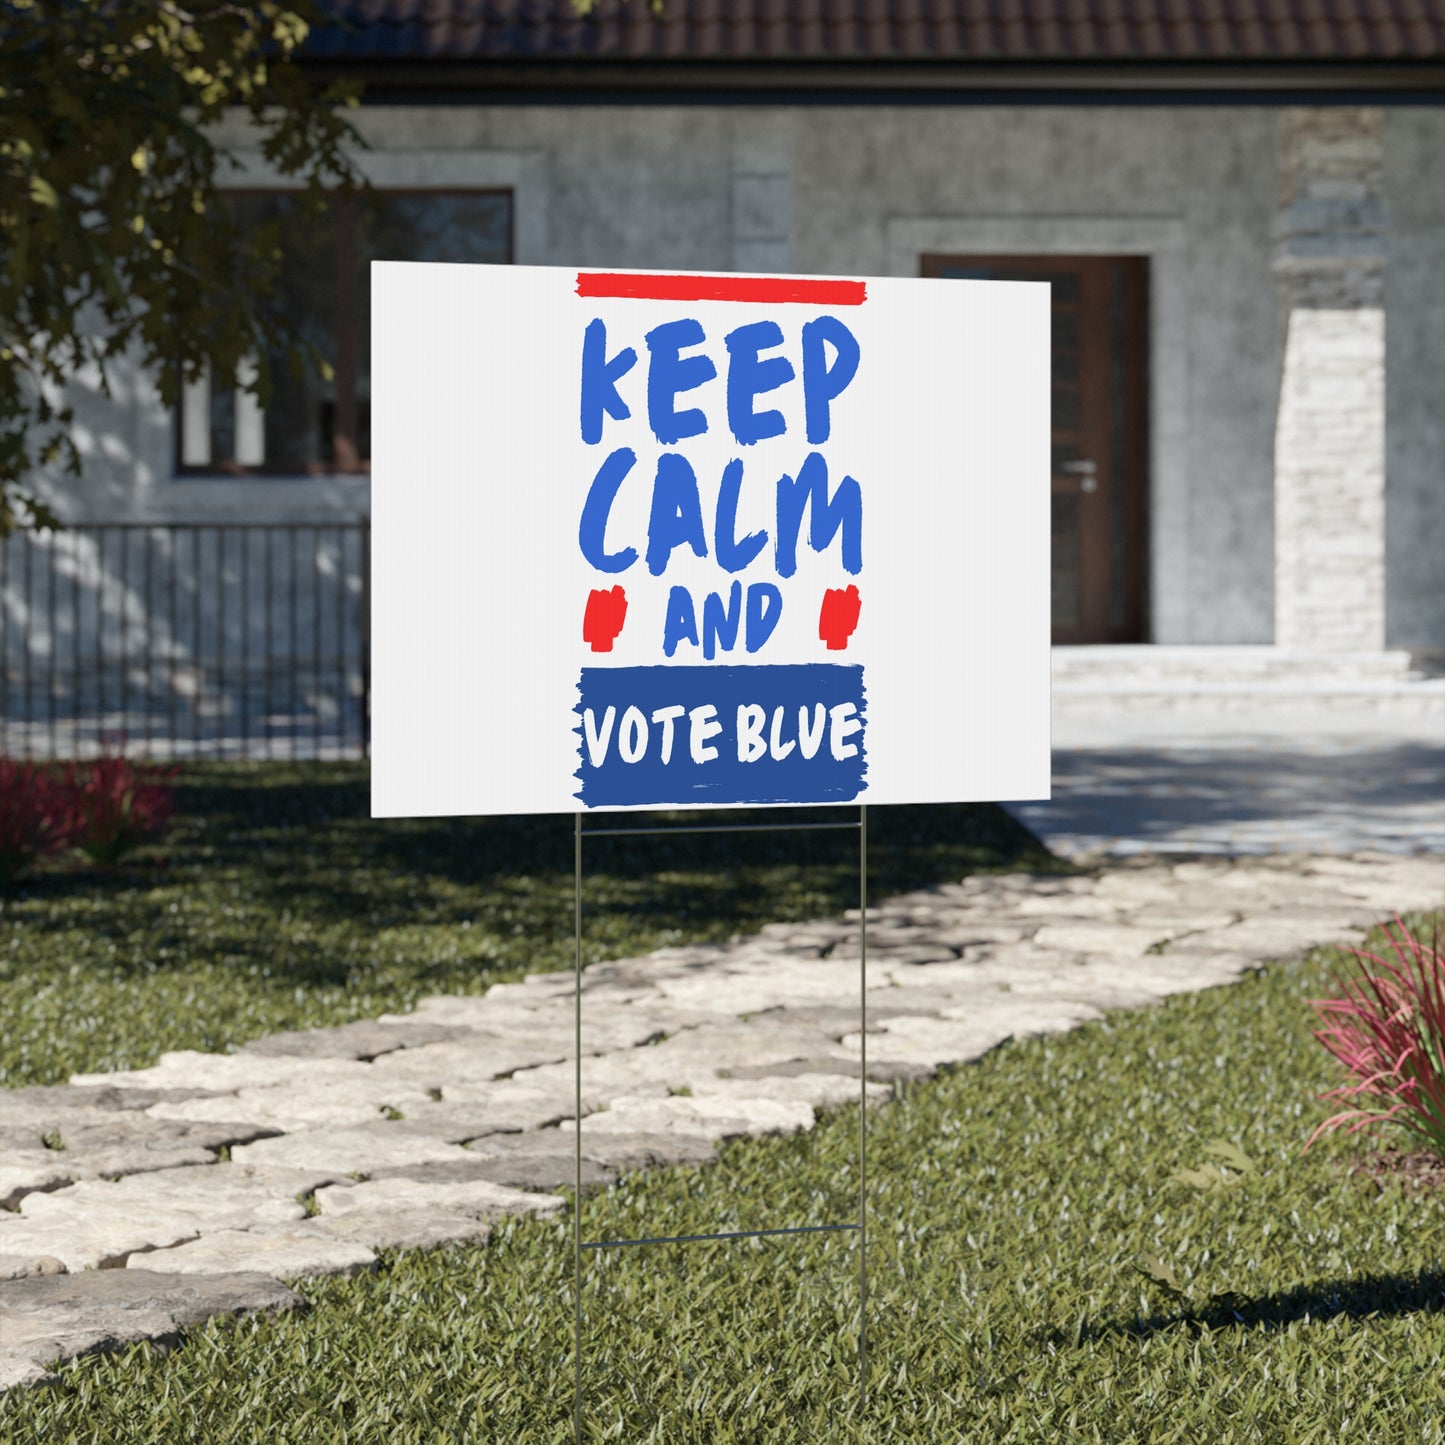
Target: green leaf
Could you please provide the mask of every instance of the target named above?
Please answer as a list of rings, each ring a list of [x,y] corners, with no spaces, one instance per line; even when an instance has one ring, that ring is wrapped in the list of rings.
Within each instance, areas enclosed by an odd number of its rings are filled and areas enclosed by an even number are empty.
[[[52,210],[59,209],[59,199],[56,191],[49,181],[40,176],[31,176],[29,184],[29,192],[31,200]]]
[[[1242,1174],[1254,1173],[1256,1166],[1254,1161],[1247,1156],[1237,1144],[1221,1138],[1212,1140],[1206,1146],[1204,1152],[1230,1168]]]
[[[1231,1182],[1230,1177],[1221,1168],[1207,1165],[1198,1169],[1181,1169],[1173,1172],[1169,1177],[1169,1182],[1182,1184],[1196,1189],[1211,1190],[1226,1186]]]
[[[1171,1265],[1166,1261],[1149,1251],[1141,1251],[1135,1261],[1135,1268],[1147,1278],[1173,1296],[1182,1299],[1185,1293]]]
[[[1255,1164],[1237,1145],[1221,1138],[1209,1141],[1202,1152],[1219,1162],[1208,1163],[1199,1168],[1175,1170],[1169,1177],[1169,1182],[1182,1184],[1196,1189],[1213,1190],[1239,1184],[1244,1176],[1255,1173]]]

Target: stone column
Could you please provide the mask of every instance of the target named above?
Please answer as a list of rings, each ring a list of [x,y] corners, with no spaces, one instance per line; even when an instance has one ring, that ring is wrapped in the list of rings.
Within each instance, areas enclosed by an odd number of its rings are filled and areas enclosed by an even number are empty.
[[[1279,647],[1337,652],[1384,648],[1385,336],[1383,290],[1389,228],[1383,198],[1383,115],[1377,107],[1288,108],[1280,114],[1278,137],[1279,201],[1275,258],[1282,318],[1283,359],[1275,442],[1275,642]]]

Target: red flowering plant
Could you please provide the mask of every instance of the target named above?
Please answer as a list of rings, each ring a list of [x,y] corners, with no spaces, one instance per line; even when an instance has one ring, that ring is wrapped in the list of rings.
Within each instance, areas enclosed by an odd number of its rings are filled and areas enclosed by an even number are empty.
[[[72,821],[72,842],[98,864],[111,867],[135,847],[160,835],[176,809],[171,784],[177,767],[138,766],[125,757],[106,755],[88,764],[70,764],[63,779]]]
[[[1350,1075],[1349,1081],[1319,1096],[1353,1104],[1316,1128],[1305,1148],[1325,1133],[1347,1125],[1350,1133],[1388,1122],[1402,1127],[1432,1151],[1445,1158],[1445,958],[1438,929],[1431,945],[1417,940],[1397,916],[1394,931],[1385,928],[1395,960],[1354,949],[1350,952],[1365,971],[1353,977],[1334,976],[1343,997],[1310,1001],[1323,1026],[1314,1036],[1342,1063]]]
[[[48,766],[0,758],[0,886],[8,885],[41,856],[63,850],[71,840],[71,821],[67,791],[57,780]]]

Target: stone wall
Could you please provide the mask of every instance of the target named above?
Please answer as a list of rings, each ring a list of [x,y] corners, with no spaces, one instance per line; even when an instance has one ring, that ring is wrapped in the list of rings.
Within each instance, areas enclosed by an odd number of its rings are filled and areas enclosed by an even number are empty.
[[[1288,435],[1305,432],[1303,391],[1282,361],[1290,342],[1275,309],[1278,113],[1263,107],[515,106],[384,107],[361,113],[375,148],[362,159],[377,185],[509,186],[515,199],[516,261],[533,264],[916,275],[922,251],[1131,254],[1150,258],[1150,586],[1153,641],[1186,643],[1269,642],[1276,633],[1276,515],[1295,526],[1294,500],[1277,513],[1273,479],[1281,372],[1290,374]],[[1386,281],[1392,343],[1403,336],[1411,359],[1408,374],[1391,367],[1390,500],[1400,495],[1404,521],[1387,521],[1392,570],[1414,580],[1389,608],[1411,638],[1445,614],[1445,584],[1419,603],[1433,560],[1414,539],[1433,535],[1422,521],[1438,486],[1440,337],[1436,280],[1445,249],[1438,217],[1445,181],[1409,177],[1410,168],[1445,149],[1443,116],[1425,112],[1389,122],[1382,188],[1411,232],[1401,245],[1410,262]],[[72,518],[168,520],[359,517],[368,510],[367,484],[359,479],[175,480],[171,423],[143,378],[120,378],[118,401],[80,397],[87,477],[46,486]],[[1339,309],[1299,306],[1294,353],[1382,345],[1362,331],[1327,344],[1304,331],[1339,321]],[[274,181],[254,155],[236,183]]]
[[[1276,260],[1283,327],[1283,363],[1275,447],[1275,641],[1284,648],[1376,651],[1384,645],[1385,329],[1384,278],[1389,229],[1383,193],[1383,117],[1379,108],[1290,108],[1279,114],[1279,217]]]

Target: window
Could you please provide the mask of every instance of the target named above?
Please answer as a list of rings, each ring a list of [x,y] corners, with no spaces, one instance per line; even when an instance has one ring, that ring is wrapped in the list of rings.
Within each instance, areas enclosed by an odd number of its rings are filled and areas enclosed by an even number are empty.
[[[271,405],[264,409],[228,378],[224,384],[205,378],[184,387],[177,425],[177,472],[182,475],[307,475],[362,474],[370,469],[370,313],[369,262],[376,259],[508,264],[512,259],[512,199],[509,192],[390,191],[333,203],[319,220],[304,216],[297,196],[283,192],[234,192],[227,199],[237,220],[249,228],[279,220],[285,238],[286,262],[279,280],[279,300],[305,337],[329,360],[335,374],[330,382],[311,374],[298,382],[279,364]]]

